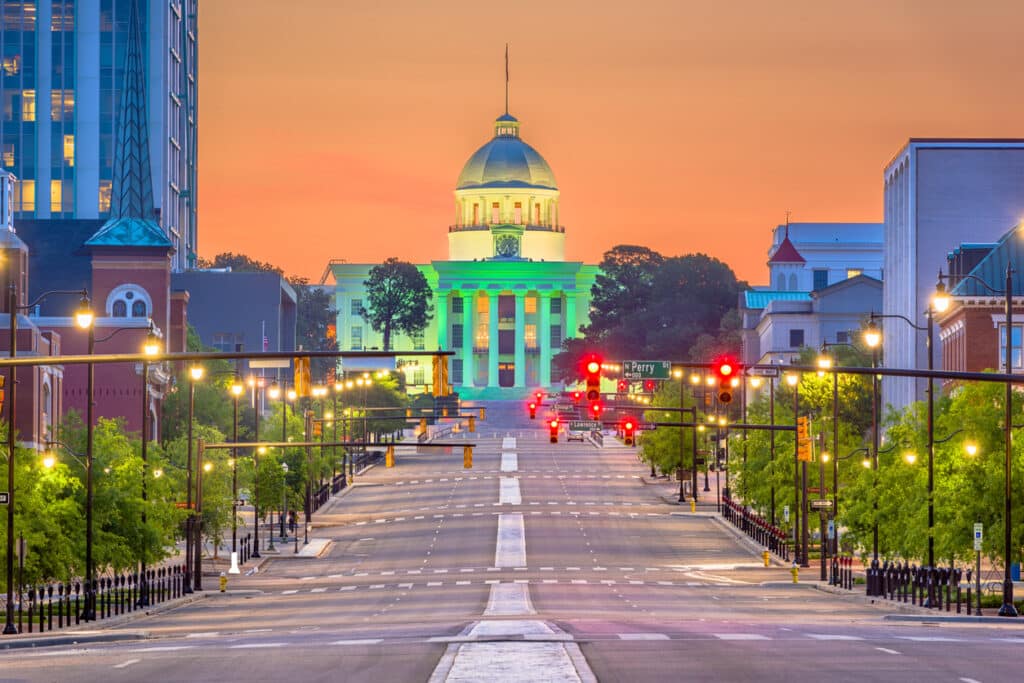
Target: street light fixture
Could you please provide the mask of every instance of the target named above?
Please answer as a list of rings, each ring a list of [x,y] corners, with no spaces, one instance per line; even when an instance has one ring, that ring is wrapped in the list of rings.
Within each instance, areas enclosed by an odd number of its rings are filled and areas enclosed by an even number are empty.
[[[1012,531],[1012,384],[1008,378],[1005,384],[1004,427],[1004,564],[1003,601],[997,615],[1012,617],[1019,616],[1013,602],[1013,583],[1011,573]],[[1013,307],[1012,303],[1014,270],[1011,263],[1007,262],[1004,287],[1002,291],[994,288],[981,278],[970,274],[962,275],[957,277],[974,281],[993,294],[1005,296],[1005,345],[1004,372],[1008,375],[1013,374]],[[950,298],[943,281],[947,278],[940,270],[938,280],[932,300],[937,311],[944,312],[949,308]]]
[[[237,448],[231,448],[232,484],[232,538],[231,567],[228,573],[240,573],[237,561],[237,504],[238,500],[237,487]],[[239,400],[246,387],[236,375],[229,389],[233,402],[233,442],[238,443],[238,422]]]

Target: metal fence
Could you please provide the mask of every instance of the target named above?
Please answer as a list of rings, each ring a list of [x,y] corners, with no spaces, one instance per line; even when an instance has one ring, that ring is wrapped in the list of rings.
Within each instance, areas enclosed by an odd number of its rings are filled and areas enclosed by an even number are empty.
[[[949,612],[954,610],[959,614],[966,604],[966,614],[972,614],[971,569],[963,570],[953,567],[919,567],[905,563],[885,562],[880,567],[867,567],[867,595]]]
[[[723,496],[722,501],[722,516],[755,541],[782,559],[788,561],[790,557],[790,552],[786,534],[779,528],[772,525],[765,519],[754,513],[747,508]]]

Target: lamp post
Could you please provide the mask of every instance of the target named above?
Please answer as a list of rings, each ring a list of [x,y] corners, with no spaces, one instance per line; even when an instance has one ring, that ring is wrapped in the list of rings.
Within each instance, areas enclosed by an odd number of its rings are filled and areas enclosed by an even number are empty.
[[[231,461],[232,469],[232,568],[237,571],[237,502],[238,498],[237,489],[237,448],[231,448],[232,457]],[[244,392],[244,386],[237,376],[229,388],[233,401],[233,432],[232,441],[238,443],[238,422],[239,398]]]
[[[201,462],[201,458],[197,462],[196,473],[197,471],[196,492],[196,514],[197,522],[195,532],[195,537],[196,543],[194,555],[194,583],[196,591],[202,590],[202,519],[203,477],[204,473],[210,472],[213,467],[212,463],[206,462]]]
[[[141,492],[142,502],[142,509],[141,520],[144,528],[147,523],[147,485],[149,426],[149,384],[148,380],[149,370],[149,360],[144,358],[141,365],[142,375],[142,415],[141,438],[142,480]],[[145,544],[143,545],[141,555],[141,579],[138,606],[149,606],[148,582],[146,578],[147,564],[147,556]],[[158,355],[160,349],[159,339],[151,320],[149,330],[144,346],[144,353],[146,357]]]
[[[13,366],[9,369],[8,422],[7,445],[8,449],[8,485],[6,555],[7,572],[6,623],[3,631],[3,635],[18,634],[18,629],[14,622],[14,598],[13,594],[14,578],[14,559],[15,465],[17,398],[17,369]],[[18,305],[16,283],[12,280],[8,287],[9,339],[9,358],[15,358],[17,354],[17,315],[19,310],[29,310],[48,296],[55,294],[71,294],[80,295],[89,313],[88,327],[92,325],[91,310],[88,305],[88,290],[52,290],[43,293],[30,303],[25,305]],[[76,323],[82,326],[78,321],[80,315],[86,315],[81,309],[76,315]]]
[[[929,373],[927,388],[927,435],[928,469],[927,480],[928,520],[927,560],[928,567],[934,567],[934,379]],[[909,319],[899,314],[877,314],[872,312],[869,317],[869,322],[873,323],[876,319],[894,318],[902,320],[916,330],[926,332],[927,362],[928,373],[934,372],[933,311],[943,312],[948,306],[948,300],[936,296],[929,304],[926,310],[926,317],[927,323],[924,327],[917,325]]]
[[[344,382],[338,381],[334,383],[333,404],[332,403],[333,424],[333,440],[336,444],[338,440],[338,423],[342,417],[338,414],[337,402],[338,394],[344,390]],[[342,474],[341,485],[343,488],[346,484],[346,469],[347,449],[342,447],[341,474]],[[337,446],[333,446],[332,460],[336,465],[337,461]],[[334,482],[332,480],[332,487]]]
[[[253,451],[254,474],[253,481],[254,534],[253,552],[251,556],[255,559],[261,558],[259,551],[259,487],[258,489],[260,447],[256,447]],[[263,386],[263,378],[257,379],[251,376],[248,380],[248,384],[253,393],[254,413],[254,441],[259,443],[259,434],[261,403],[260,393]]]
[[[807,501],[806,489],[807,483],[807,469],[806,462],[801,462],[799,458],[799,440],[795,435],[794,440],[795,465],[794,470],[794,482],[795,510],[797,518],[794,522],[794,538],[797,550],[798,563],[803,567],[809,566],[807,547],[809,532],[806,507]],[[787,372],[786,377],[786,382],[793,390],[793,401],[794,425],[799,418],[799,389],[800,375],[794,372]]]
[[[1011,520],[1012,509],[1012,384],[1008,378],[1005,385],[1004,422],[1004,565],[1003,598],[1002,604],[998,612],[998,616],[1017,617],[1018,613],[1013,603],[1013,582],[1011,576],[1012,530]],[[1008,262],[1005,271],[1004,289],[1000,291],[992,287],[983,279],[969,274],[956,277],[974,281],[993,294],[1005,296],[1005,339],[1004,372],[1008,375],[1013,374],[1013,308],[1012,304],[1014,271],[1012,263]],[[947,277],[940,271],[933,301],[936,310],[941,313],[948,309],[950,299],[943,282]]]
[[[187,519],[186,542],[185,593],[193,593],[191,567],[192,553],[199,551],[199,523],[192,505],[192,498],[193,482],[192,478],[193,468],[193,429],[194,417],[195,383],[201,380],[204,374],[204,368],[200,365],[194,365],[189,370],[189,399],[187,433],[187,482],[186,505],[190,515]]]
[[[878,417],[879,405],[879,382],[877,373],[872,373],[872,430],[871,467],[874,471],[876,477],[872,487],[877,488],[878,457],[879,445],[879,421]],[[874,320],[870,320],[864,335],[865,342],[872,352],[872,370],[877,369],[879,348],[881,343],[881,332]],[[877,511],[877,495],[873,495],[873,517],[872,564],[871,562],[872,576],[877,572],[879,565],[879,541]],[[868,595],[875,595],[874,586],[869,581]]]

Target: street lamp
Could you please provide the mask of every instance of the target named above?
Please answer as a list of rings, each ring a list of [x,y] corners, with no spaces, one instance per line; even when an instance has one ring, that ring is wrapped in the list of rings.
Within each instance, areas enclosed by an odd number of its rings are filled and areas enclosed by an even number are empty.
[[[877,314],[872,312],[868,318],[872,322],[878,319],[893,318],[900,319],[916,330],[926,332],[926,345],[928,353],[927,366],[929,374],[927,388],[927,427],[928,475],[927,489],[928,509],[928,530],[927,563],[928,567],[934,567],[934,378],[931,374],[934,370],[934,327],[933,312],[944,311],[948,306],[948,298],[940,294],[930,301],[925,313],[927,324],[923,327],[916,324],[908,318],[899,314]],[[871,334],[879,334],[873,330]]]
[[[797,518],[794,522],[794,540],[797,547],[797,556],[801,566],[809,566],[807,547],[809,532],[806,507],[806,486],[807,470],[805,461],[802,468],[799,456],[799,439],[794,432],[794,489],[795,509]],[[794,371],[786,371],[785,378],[787,385],[793,389],[793,400],[794,426],[799,418],[799,390],[800,374]],[[801,470],[802,470],[802,482],[803,486],[801,486]],[[805,492],[801,498],[801,491]]]
[[[1011,576],[1012,530],[1011,522],[1012,508],[1012,384],[1009,378],[1005,382],[1004,427],[1005,454],[1004,459],[1004,567],[1003,602],[998,612],[999,616],[1017,617],[1018,613],[1013,603],[1013,582]],[[1005,366],[1004,371],[1008,376],[1013,374],[1013,309],[1012,304],[1014,271],[1012,264],[1008,262],[1005,271],[1004,289],[1001,291],[992,287],[983,279],[970,274],[957,276],[975,281],[991,293],[1005,296]],[[950,298],[943,282],[947,277],[940,270],[934,295],[932,300],[938,312],[945,312],[950,304]]]
[[[872,442],[870,466],[875,472],[873,488],[877,487],[878,456],[879,446],[879,380],[877,372],[873,372],[871,377],[872,381]],[[864,334],[865,342],[872,352],[872,370],[877,370],[879,349],[882,340],[881,331],[874,319],[870,319]],[[873,497],[873,548],[871,568],[873,578],[877,572],[879,565],[879,532],[877,516],[878,505],[876,493]],[[872,578],[869,582],[868,589],[868,595],[875,595],[875,586]],[[866,459],[863,466],[868,467]]]
[[[13,587],[14,583],[14,561],[15,459],[16,436],[17,375],[16,368],[12,365],[9,370],[8,423],[7,445],[8,449],[8,485],[6,554],[7,570],[6,623],[3,631],[3,635],[18,634],[18,629],[14,623],[13,609],[14,605]],[[81,296],[83,302],[88,302],[88,290],[52,290],[43,293],[30,303],[25,305],[17,305],[17,285],[12,279],[8,291],[9,333],[9,358],[15,358],[17,353],[17,314],[19,310],[29,310],[48,296],[55,294],[76,294]],[[85,317],[87,309],[91,313],[87,304],[75,314],[76,324],[79,316]],[[90,315],[87,327],[92,326],[92,319]]]
[[[240,573],[237,561],[237,461],[238,456],[236,447],[231,449],[232,456],[231,460],[232,472],[232,542],[231,565],[228,573]],[[229,389],[233,402],[233,442],[238,443],[238,421],[239,399],[244,392],[245,387],[236,375]]]
[[[147,523],[146,507],[147,503],[147,483],[146,472],[148,467],[149,413],[149,386],[148,379],[150,362],[147,358],[158,355],[161,348],[159,338],[151,319],[148,332],[143,347],[144,357],[142,363],[142,415],[141,438],[142,480],[142,509],[141,520],[144,528]],[[149,606],[148,582],[146,578],[146,548],[143,544],[141,555],[141,579],[138,606]]]
[[[193,433],[195,390],[195,383],[201,380],[205,371],[202,365],[194,365],[189,370],[189,403],[187,433],[187,483],[186,504],[189,511],[186,528],[186,560],[185,579],[186,593],[193,593],[191,584],[192,580],[191,567],[193,559],[193,552],[199,552],[201,528],[201,523],[192,507],[192,493],[193,483],[192,479],[193,461]],[[195,589],[200,589],[197,576]]]

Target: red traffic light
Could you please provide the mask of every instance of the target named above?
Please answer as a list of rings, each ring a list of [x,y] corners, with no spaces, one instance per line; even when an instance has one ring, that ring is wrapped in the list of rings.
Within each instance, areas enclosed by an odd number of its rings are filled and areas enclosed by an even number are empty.
[[[619,393],[623,393],[627,392],[628,388],[628,384],[626,380],[619,380],[618,385],[618,389]]]
[[[654,380],[649,379],[644,381],[644,391],[650,393],[654,393],[656,386],[656,384]]]
[[[535,419],[536,414],[537,404],[532,401],[528,403],[529,415],[530,419]]]
[[[549,423],[550,429],[550,443],[558,443],[559,423],[558,419],[551,419]]]
[[[635,429],[635,425],[632,421],[628,420],[623,425],[625,430],[627,431],[631,431]]]
[[[730,356],[723,356],[713,360],[712,369],[717,379],[718,387],[718,399],[721,404],[729,404],[732,400],[732,389],[739,384],[739,377],[742,371],[742,367],[735,359]]]
[[[634,435],[636,427],[636,422],[631,418],[627,418],[622,425],[625,445],[630,446],[634,444]]]
[[[598,360],[591,360],[587,362],[586,369],[587,373],[591,374],[595,374],[600,372],[601,366]]]
[[[585,372],[586,388],[586,396],[588,400],[593,401],[597,400],[600,396],[601,362],[601,358],[595,354],[591,354],[583,363],[583,367]]]
[[[549,424],[552,429],[557,429],[559,423],[557,419],[552,419]]]
[[[599,416],[603,408],[600,402],[593,402],[590,406],[590,411],[595,417]]]
[[[580,400],[582,395],[580,391],[574,391],[572,394],[573,401],[578,404]]]

